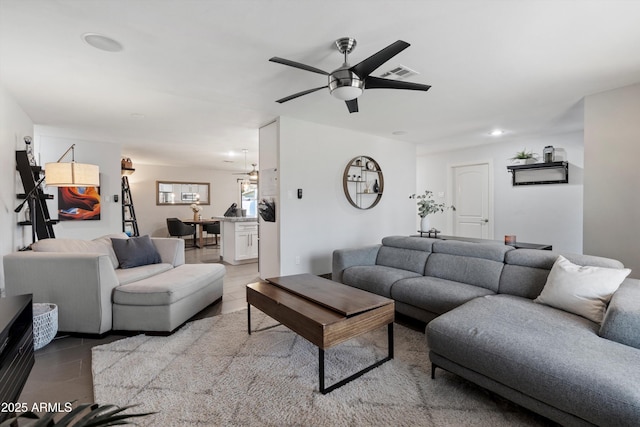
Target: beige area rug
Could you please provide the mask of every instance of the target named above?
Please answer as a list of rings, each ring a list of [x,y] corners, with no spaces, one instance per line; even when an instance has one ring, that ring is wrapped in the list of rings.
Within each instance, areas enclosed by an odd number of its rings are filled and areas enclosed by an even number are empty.
[[[158,411],[157,415],[137,420],[141,425],[154,426],[487,426],[542,425],[546,420],[439,369],[435,380],[430,379],[430,368],[424,334],[395,324],[395,358],[352,382],[326,395],[318,393],[318,349],[283,326],[271,327],[277,323],[253,308],[252,325],[262,331],[247,335],[246,310],[195,321],[168,337],[136,336],[93,348],[92,363],[95,399],[97,403],[123,405],[140,404],[136,411]],[[327,386],[386,356],[386,327],[325,351]]]

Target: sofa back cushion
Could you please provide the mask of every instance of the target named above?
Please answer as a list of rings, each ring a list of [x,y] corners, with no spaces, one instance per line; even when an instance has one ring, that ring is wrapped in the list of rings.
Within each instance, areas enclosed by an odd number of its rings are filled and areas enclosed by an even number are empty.
[[[56,252],[79,253],[96,253],[108,255],[114,269],[118,267],[118,261],[109,239],[108,243],[102,237],[94,240],[72,239],[49,238],[37,241],[31,245],[31,249],[35,252]]]
[[[423,274],[427,258],[429,257],[434,239],[400,236],[384,237],[376,259],[376,265],[391,267],[414,272],[419,274]]]
[[[507,252],[505,256],[505,265],[500,280],[498,293],[510,294],[531,299],[535,299],[542,292],[550,271],[558,257],[559,253],[550,251],[530,249],[518,249]],[[576,254],[561,254],[573,263],[584,266],[592,266],[610,268],[623,268],[623,264],[616,260],[595,256]]]
[[[608,307],[600,330],[599,335],[604,338],[639,349],[640,349],[640,314],[640,280],[627,278],[621,285],[612,297]]]
[[[433,251],[426,263],[425,275],[486,288],[494,292],[498,292],[500,276],[503,268],[503,261],[506,253],[514,248],[497,244],[482,244],[449,240],[433,242]]]

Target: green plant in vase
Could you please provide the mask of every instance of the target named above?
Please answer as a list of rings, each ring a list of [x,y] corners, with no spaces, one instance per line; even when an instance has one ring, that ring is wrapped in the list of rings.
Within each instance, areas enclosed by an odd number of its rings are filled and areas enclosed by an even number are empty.
[[[517,152],[511,159],[512,163],[523,164],[535,163],[538,159],[538,154],[534,153],[531,151],[527,151],[526,148],[521,151]]]
[[[448,206],[444,203],[436,203],[433,199],[433,191],[425,190],[424,194],[418,195],[414,194],[409,197],[417,200],[418,214],[421,219],[421,231],[425,232],[431,230],[428,217],[429,214],[441,213],[449,209],[454,211],[457,209],[452,205]]]

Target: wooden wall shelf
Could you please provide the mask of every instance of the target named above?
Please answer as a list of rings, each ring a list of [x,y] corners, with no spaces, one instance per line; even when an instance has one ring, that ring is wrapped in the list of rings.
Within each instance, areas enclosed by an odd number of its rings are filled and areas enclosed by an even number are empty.
[[[512,186],[523,185],[552,184],[561,184],[569,182],[568,162],[564,161],[557,162],[535,163],[532,164],[507,166],[508,171],[512,173]]]
[[[372,208],[378,204],[382,196],[384,187],[384,178],[380,166],[373,158],[366,156],[357,156],[349,161],[344,171],[343,178],[343,187],[345,195],[350,204],[358,209],[366,210]],[[375,180],[378,182],[378,191],[373,190]]]

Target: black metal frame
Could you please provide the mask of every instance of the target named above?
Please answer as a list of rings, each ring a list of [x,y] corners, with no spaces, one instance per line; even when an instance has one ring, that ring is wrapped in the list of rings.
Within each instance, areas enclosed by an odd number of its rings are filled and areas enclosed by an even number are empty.
[[[548,184],[563,184],[569,182],[569,173],[568,162],[564,161],[558,161],[556,162],[536,163],[532,164],[507,166],[508,171],[512,173],[512,186]],[[516,173],[520,171],[543,170],[546,169],[559,169],[563,171],[564,179],[554,180],[544,180],[536,181],[516,182]]]
[[[321,394],[325,395],[336,389],[341,387],[363,375],[390,360],[394,359],[394,343],[393,322],[390,322],[387,326],[388,348],[388,355],[383,359],[379,360],[346,378],[343,379],[330,386],[325,387],[325,349],[318,347],[319,377],[319,390]],[[251,304],[247,303],[247,314],[248,334],[251,335]]]
[[[343,386],[355,379],[356,379],[386,362],[394,358],[394,353],[393,322],[392,322],[387,325],[388,333],[388,356],[368,366],[346,378],[328,387],[325,387],[325,380],[324,376],[325,372],[325,350],[321,348],[318,348],[319,352],[319,391],[324,395],[329,393],[334,390]]]

